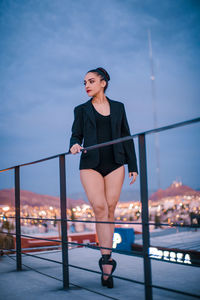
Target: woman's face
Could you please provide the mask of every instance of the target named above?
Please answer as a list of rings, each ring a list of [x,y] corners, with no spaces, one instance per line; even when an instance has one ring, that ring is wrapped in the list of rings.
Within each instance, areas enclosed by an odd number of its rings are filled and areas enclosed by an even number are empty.
[[[101,76],[99,76],[95,73],[90,72],[88,73],[87,73],[84,79],[84,83],[86,92],[90,97],[93,97],[102,92],[104,92],[104,88],[106,84],[106,81],[101,79]]]

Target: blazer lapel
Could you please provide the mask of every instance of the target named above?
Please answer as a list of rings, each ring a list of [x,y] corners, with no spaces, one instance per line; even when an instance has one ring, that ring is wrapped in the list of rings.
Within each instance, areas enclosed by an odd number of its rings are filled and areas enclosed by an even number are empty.
[[[119,115],[118,106],[114,104],[116,103],[107,97],[106,98],[108,99],[110,106],[111,125],[112,133],[113,133],[115,129],[115,125],[118,120]],[[93,109],[92,100],[92,98],[91,98],[84,104],[85,106],[85,111],[88,116],[96,128],[96,124],[95,117]]]
[[[111,124],[112,136],[114,139],[115,134],[114,134],[116,126],[117,121],[118,123],[119,117],[119,112],[118,107],[115,102],[110,99],[107,96],[108,101],[109,99],[110,106],[110,110]]]
[[[92,98],[86,102],[85,105],[85,111],[90,119],[96,128],[96,124],[95,117],[93,109],[91,99],[92,101]]]

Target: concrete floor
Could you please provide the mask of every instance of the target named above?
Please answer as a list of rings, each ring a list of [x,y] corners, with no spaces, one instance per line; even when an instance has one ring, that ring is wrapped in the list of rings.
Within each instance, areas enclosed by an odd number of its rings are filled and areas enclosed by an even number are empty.
[[[12,300],[59,299],[68,299],[72,300],[77,299],[81,300],[88,299],[121,299],[125,300],[134,299],[141,300],[145,299],[143,285],[114,278],[115,287],[112,290],[101,286],[100,281],[100,274],[96,274],[71,267],[69,268],[70,276],[70,290],[64,290],[62,283],[62,265],[23,255],[22,262],[26,265],[50,276],[56,277],[57,279],[50,278],[23,266],[23,271],[16,272],[15,254],[8,257],[5,255],[0,258],[0,299]],[[200,268],[175,264],[153,260],[151,261],[152,271],[152,281],[154,285],[158,285],[198,295],[200,295],[200,286],[199,282],[200,274]],[[114,275],[125,277],[137,281],[143,281],[143,259],[136,257],[129,256],[113,253],[113,258],[115,258],[118,264]],[[69,251],[69,263],[81,267],[99,271],[98,262],[100,257],[99,251],[85,248],[77,248]],[[182,300],[190,300],[195,298],[190,296],[186,296],[168,291],[153,288],[153,300],[167,300],[171,299]],[[61,251],[38,252],[33,254],[41,257],[55,260],[61,262]]]

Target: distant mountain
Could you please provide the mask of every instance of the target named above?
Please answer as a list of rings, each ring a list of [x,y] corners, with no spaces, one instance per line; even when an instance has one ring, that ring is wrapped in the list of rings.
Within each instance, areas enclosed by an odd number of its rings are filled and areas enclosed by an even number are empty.
[[[200,191],[193,190],[193,189],[185,185],[182,185],[182,182],[180,182],[174,181],[168,188],[164,190],[160,189],[154,193],[149,197],[150,200],[155,201],[159,200],[166,197],[177,196],[183,195],[196,196],[200,196]]]
[[[38,194],[30,191],[20,190],[20,195],[21,205],[38,206],[48,206],[59,207],[60,205],[60,198],[58,197]],[[2,189],[4,190],[0,190],[0,205],[4,205],[13,206],[15,205],[15,190],[13,189]],[[68,208],[69,208],[86,203],[83,199],[75,199],[67,198],[67,204]]]
[[[193,189],[185,185],[180,182],[174,181],[166,190],[160,189],[157,191],[152,193],[148,191],[149,195],[150,193],[149,200],[158,201],[166,197],[181,195],[200,196],[200,191],[193,190]],[[60,198],[58,197],[38,194],[30,191],[20,190],[21,205],[38,206],[47,206],[60,207]],[[4,189],[0,191],[0,205],[4,205],[13,206],[15,205],[15,189]],[[74,207],[78,205],[81,205],[88,202],[87,198],[84,192],[79,192],[71,194],[67,200],[67,204],[68,208]],[[140,201],[140,190],[122,190],[120,197],[120,202]]]

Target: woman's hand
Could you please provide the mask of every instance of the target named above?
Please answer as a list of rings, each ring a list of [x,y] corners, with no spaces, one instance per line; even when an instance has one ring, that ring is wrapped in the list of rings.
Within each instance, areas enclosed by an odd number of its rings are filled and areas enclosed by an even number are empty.
[[[137,172],[129,172],[129,178],[132,178],[131,182],[130,182],[130,185],[133,184],[136,181],[136,178],[138,174]],[[133,178],[132,177],[133,177]]]
[[[74,144],[70,149],[70,152],[73,154],[79,153],[81,149],[83,149],[83,147],[82,147],[78,144]]]

